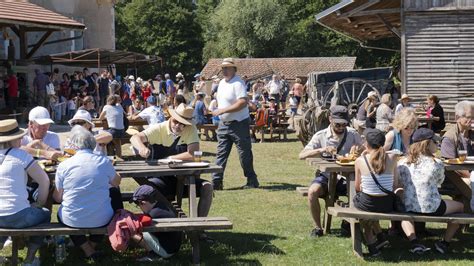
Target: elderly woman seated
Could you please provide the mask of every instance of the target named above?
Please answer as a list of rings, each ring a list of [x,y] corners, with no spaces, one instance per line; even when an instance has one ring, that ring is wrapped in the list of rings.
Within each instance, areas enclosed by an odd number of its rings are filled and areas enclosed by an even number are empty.
[[[10,119],[0,121],[0,193],[1,197],[0,204],[0,228],[26,228],[50,221],[50,212],[46,209],[40,208],[47,200],[49,189],[49,179],[47,175],[29,153],[19,148],[22,137],[26,134],[26,130],[19,128],[16,120]],[[43,242],[43,237],[30,237],[28,245],[28,251],[24,265],[39,265],[39,260],[35,258],[35,254]],[[31,205],[28,199],[27,185],[28,175],[39,184],[37,202]],[[0,237],[0,247],[2,247],[7,237]]]
[[[56,188],[53,195],[55,200],[61,204],[58,211],[58,218],[65,225],[76,228],[93,228],[106,226],[110,221],[114,214],[114,210],[112,206],[119,205],[114,201],[121,201],[121,198],[115,198],[111,199],[109,195],[109,188],[119,186],[121,180],[120,176],[116,173],[111,161],[107,157],[95,154],[93,151],[96,146],[96,142],[93,135],[86,129],[80,126],[76,126],[71,130],[70,143],[78,148],[76,154],[69,159],[59,164],[56,174],[55,182]],[[100,254],[95,251],[95,247],[102,239],[104,235],[92,235],[88,238],[84,236],[70,236],[74,244],[81,247],[87,258],[95,260],[100,259]]]

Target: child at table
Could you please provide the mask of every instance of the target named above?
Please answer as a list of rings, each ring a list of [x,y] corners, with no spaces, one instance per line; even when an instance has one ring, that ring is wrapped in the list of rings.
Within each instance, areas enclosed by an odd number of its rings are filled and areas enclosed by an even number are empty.
[[[396,186],[397,180],[395,175],[397,163],[396,156],[393,154],[387,155],[383,147],[385,142],[385,133],[380,130],[368,128],[363,132],[366,139],[366,152],[355,161],[355,186],[356,194],[353,200],[355,207],[363,211],[388,213],[393,211],[394,199],[393,194],[389,194]],[[364,221],[360,224],[362,224],[370,255],[375,256],[379,255],[382,248],[389,244],[382,232],[378,221],[374,222]]]

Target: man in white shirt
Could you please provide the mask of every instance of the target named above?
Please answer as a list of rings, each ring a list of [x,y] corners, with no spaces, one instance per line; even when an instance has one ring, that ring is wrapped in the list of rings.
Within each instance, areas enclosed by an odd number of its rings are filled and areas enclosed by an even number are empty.
[[[41,106],[37,106],[29,112],[28,133],[21,139],[21,148],[31,154],[33,157],[50,159],[55,160],[63,154],[60,151],[60,141],[59,137],[56,133],[49,131],[50,124],[54,124],[47,109]]]
[[[241,188],[258,188],[259,184],[253,165],[253,157],[250,138],[248,101],[246,88],[242,79],[236,75],[237,68],[232,58],[226,58],[221,65],[224,78],[220,81],[217,92],[217,98],[218,108],[213,111],[213,116],[219,116],[220,120],[217,132],[218,142],[216,160],[216,164],[221,166],[225,169],[228,158],[234,143],[236,144],[239,154],[241,166],[247,179],[247,184]],[[214,189],[223,190],[223,183],[224,173],[213,174],[213,185]]]
[[[139,118],[140,118],[147,121],[148,125],[154,125],[165,121],[164,113],[163,112],[161,108],[162,107],[157,106],[157,100],[155,96],[150,96],[147,98],[147,102],[150,106],[144,109],[144,110],[137,114],[132,115],[129,119],[130,120],[135,120]]]
[[[278,75],[274,74],[272,77],[272,80],[267,84],[270,96],[271,97],[275,98],[276,107],[277,106],[279,106],[280,102],[283,85]]]

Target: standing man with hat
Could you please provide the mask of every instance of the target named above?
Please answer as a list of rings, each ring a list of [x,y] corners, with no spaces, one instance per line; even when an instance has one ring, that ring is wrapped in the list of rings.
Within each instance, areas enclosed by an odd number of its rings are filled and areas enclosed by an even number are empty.
[[[142,158],[161,159],[165,158],[192,161],[193,157],[195,151],[199,151],[199,138],[196,127],[192,124],[193,108],[188,107],[184,104],[180,104],[176,109],[169,109],[171,117],[169,120],[147,128],[147,129],[131,137],[130,142]],[[196,188],[200,198],[198,206],[198,216],[203,217],[207,216],[211,206],[213,193],[212,185],[207,180],[196,179]],[[149,178],[148,181],[156,187],[163,195],[169,199],[175,198],[176,192],[177,180],[175,176]],[[153,146],[147,147],[146,143]]]
[[[35,157],[40,158],[52,159],[55,160],[63,154],[60,151],[60,141],[59,137],[56,133],[49,131],[49,126],[55,122],[50,118],[50,114],[46,108],[38,105],[29,112],[29,121],[27,134],[22,138],[21,143],[22,149],[26,151]]]
[[[250,130],[249,126],[250,122],[249,116],[247,90],[242,79],[236,75],[237,69],[232,58],[225,58],[221,65],[224,78],[220,81],[217,92],[217,98],[218,108],[213,111],[213,116],[219,116],[220,120],[217,132],[218,142],[216,164],[221,166],[225,169],[233,144],[235,143],[238,149],[241,166],[247,179],[247,184],[241,188],[259,188],[259,183],[253,165],[253,158],[250,135]],[[214,189],[223,190],[223,184],[224,172],[213,174],[213,183]]]
[[[410,103],[411,99],[407,94],[403,94],[400,100],[400,103],[396,106],[395,111],[395,115],[399,113],[402,109],[407,108],[414,108],[412,109],[416,108]]]
[[[362,140],[360,135],[355,129],[348,127],[349,123],[348,109],[343,106],[337,105],[330,108],[330,125],[328,128],[318,131],[312,138],[299,155],[299,159],[303,160],[308,158],[321,157],[333,157],[333,155],[344,155],[353,151],[360,151],[362,144]],[[315,226],[310,235],[312,237],[318,237],[323,235],[323,231],[320,218],[320,209],[319,198],[325,196],[328,192],[328,181],[329,173],[318,171],[308,190],[308,200],[311,213]],[[336,194],[343,195],[347,193],[345,181],[341,176],[336,184]]]

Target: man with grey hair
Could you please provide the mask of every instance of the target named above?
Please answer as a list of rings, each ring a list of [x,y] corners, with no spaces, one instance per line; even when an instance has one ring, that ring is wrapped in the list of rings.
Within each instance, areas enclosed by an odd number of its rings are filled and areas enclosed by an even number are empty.
[[[267,85],[270,96],[271,97],[275,98],[275,102],[278,108],[280,101],[281,97],[281,93],[283,86],[282,82],[280,81],[280,77],[276,74],[275,73],[272,77],[272,79]]]
[[[465,100],[456,104],[455,109],[455,114],[456,124],[447,131],[443,136],[441,147],[441,153],[442,157],[447,159],[458,158],[459,154],[458,152],[462,150],[467,151],[467,156],[474,156],[474,151],[469,135],[472,119],[474,115],[474,102]],[[446,177],[452,182],[465,197],[469,198],[471,195],[471,191],[468,185],[470,182],[470,172],[466,170],[450,172],[446,172]]]

